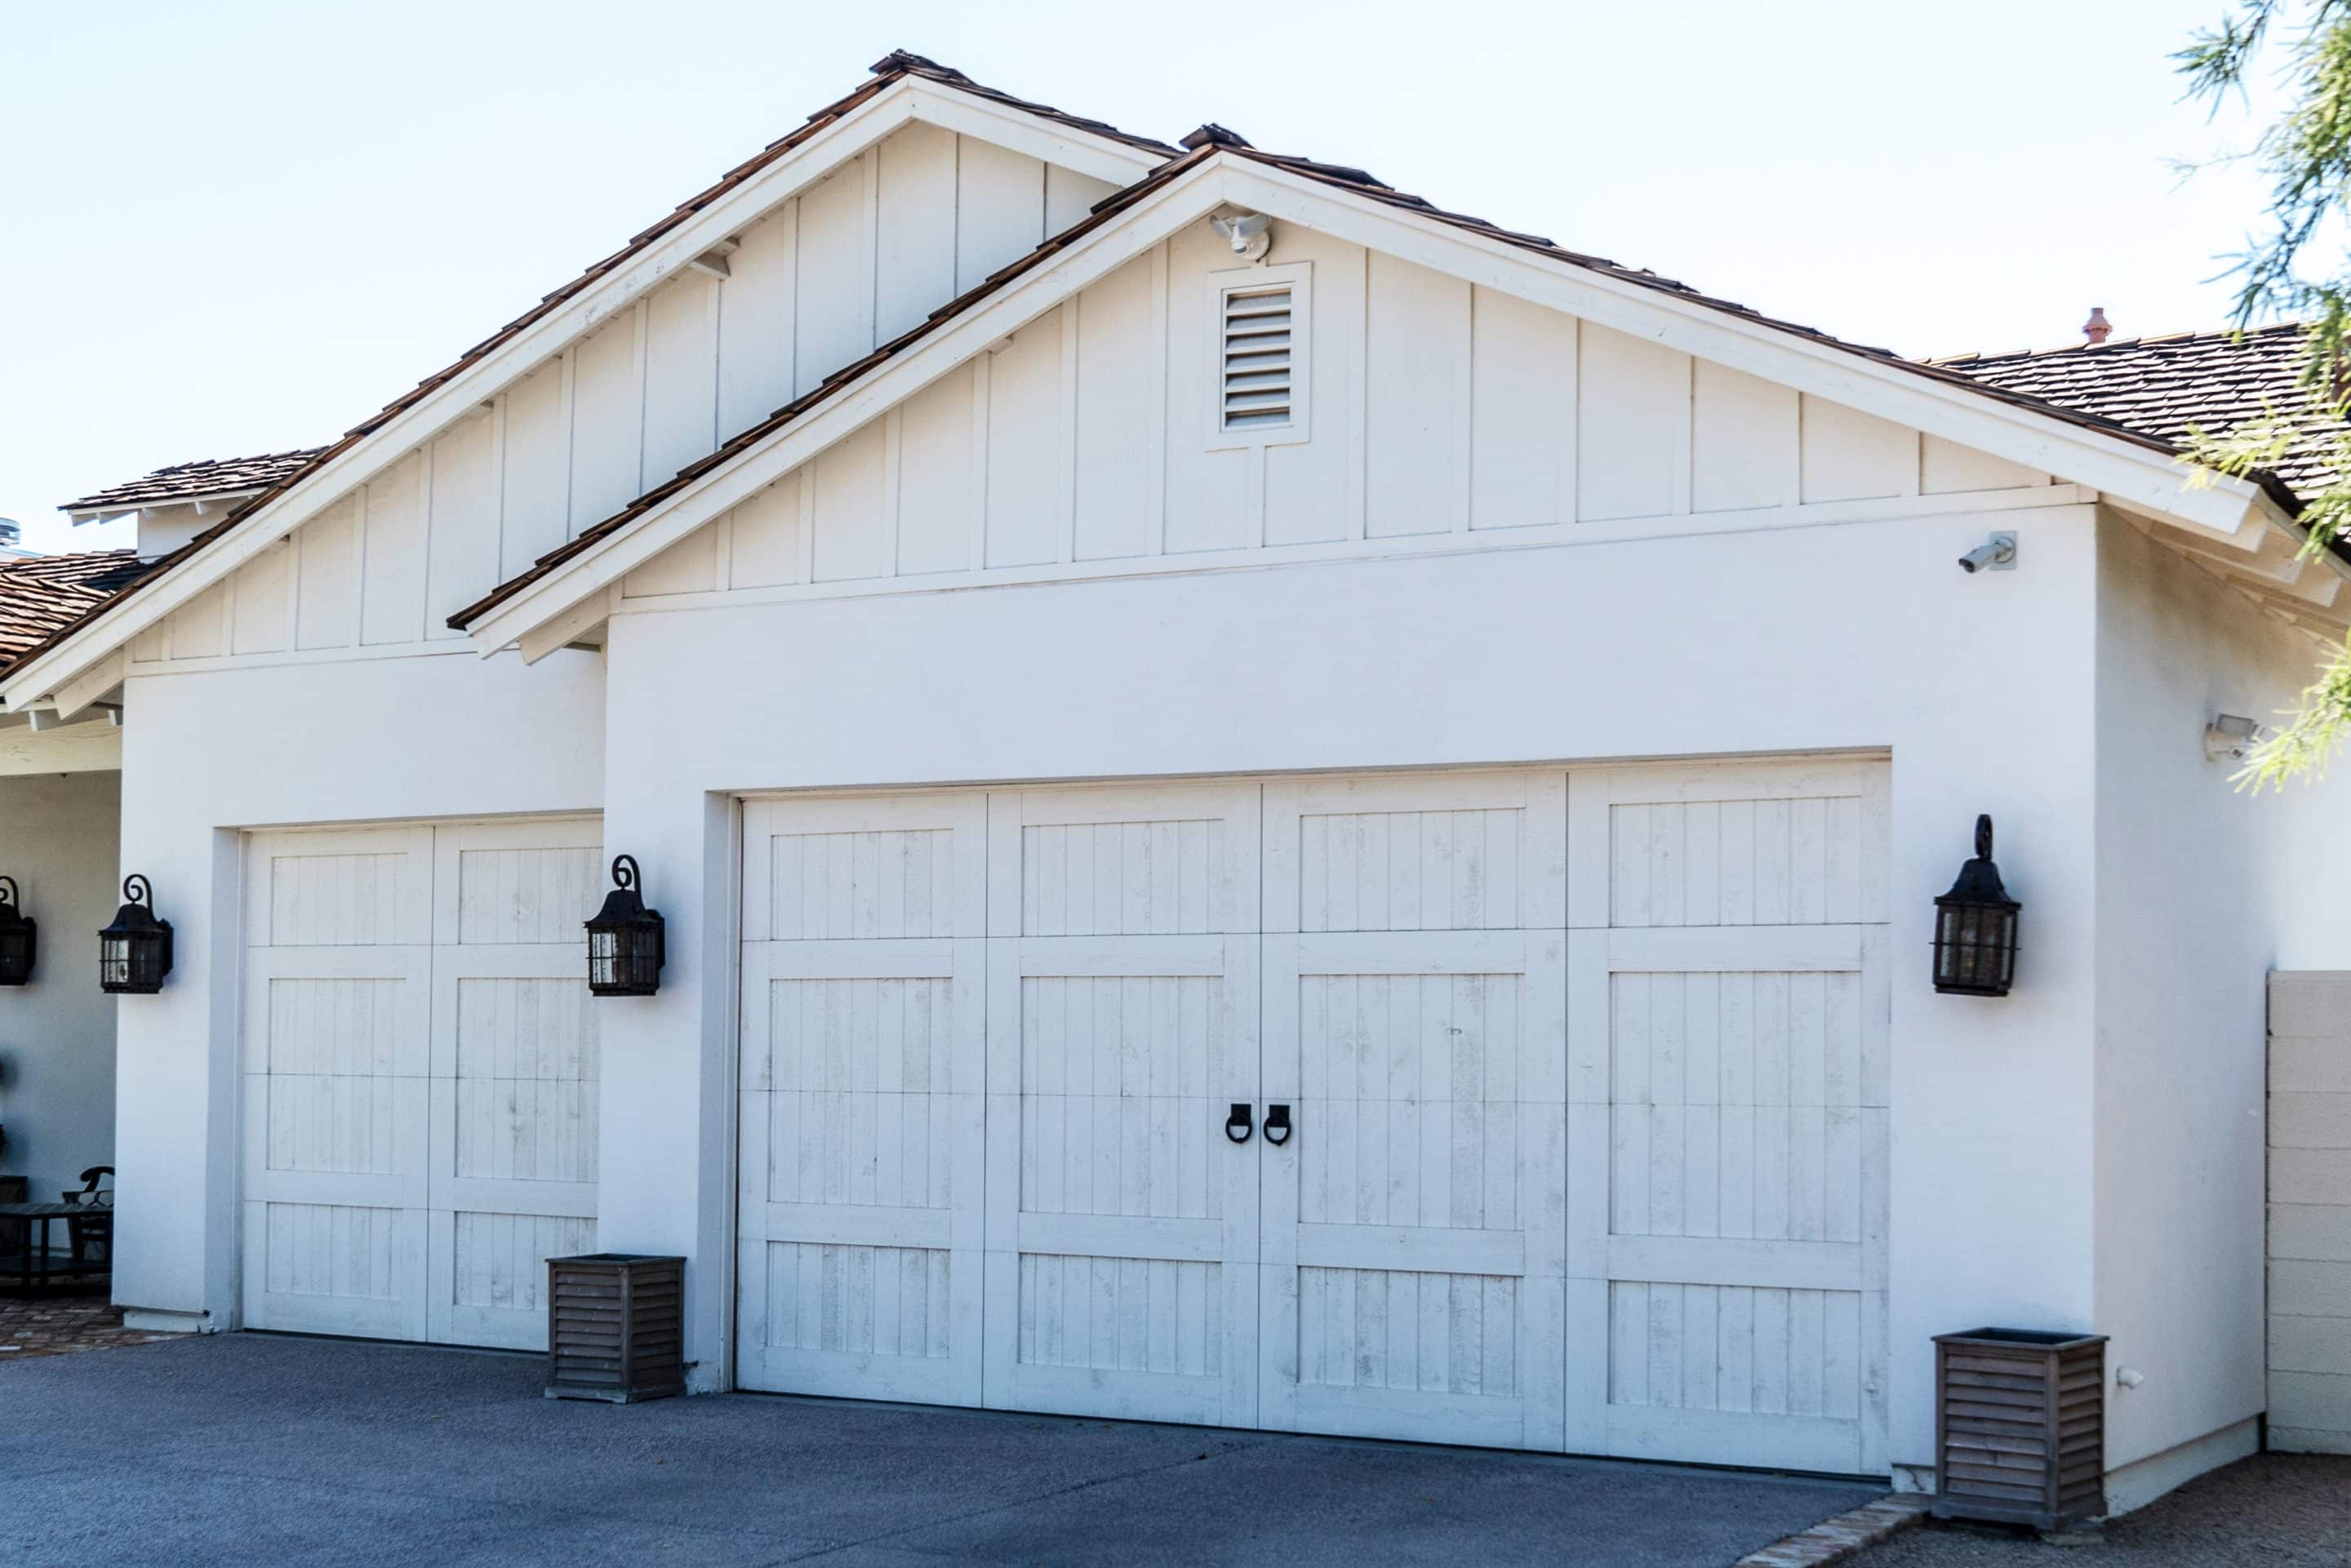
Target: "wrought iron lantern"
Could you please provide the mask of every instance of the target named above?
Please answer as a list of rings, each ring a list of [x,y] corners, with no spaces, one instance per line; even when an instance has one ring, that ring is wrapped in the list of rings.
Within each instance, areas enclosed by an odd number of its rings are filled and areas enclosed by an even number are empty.
[[[20,890],[13,878],[0,874],[0,986],[23,986],[28,983],[36,957],[37,943],[37,923],[22,913]]]
[[[124,902],[111,924],[100,932],[100,989],[111,994],[152,994],[160,991],[172,966],[172,926],[154,915],[151,885],[144,877],[134,873],[123,881]]]
[[[642,878],[634,857],[622,853],[613,860],[611,873],[615,886],[596,915],[586,924],[589,938],[589,981],[591,993],[600,997],[652,996],[657,991],[659,973],[665,960],[664,922],[659,912],[646,908],[638,892]]]
[[[2008,995],[2013,979],[2020,904],[2007,894],[1992,859],[1993,828],[1990,815],[1979,815],[1976,827],[1974,857],[1965,862],[1949,892],[1938,898],[1934,953],[1934,988],[1942,993],[1996,997]]]

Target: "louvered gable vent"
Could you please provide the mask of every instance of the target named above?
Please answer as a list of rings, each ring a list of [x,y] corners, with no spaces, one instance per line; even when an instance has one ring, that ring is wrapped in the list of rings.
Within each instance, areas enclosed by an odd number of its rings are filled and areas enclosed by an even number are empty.
[[[1292,419],[1293,295],[1289,285],[1256,289],[1234,289],[1223,294],[1222,346],[1222,421],[1225,431],[1242,432],[1289,425]]]

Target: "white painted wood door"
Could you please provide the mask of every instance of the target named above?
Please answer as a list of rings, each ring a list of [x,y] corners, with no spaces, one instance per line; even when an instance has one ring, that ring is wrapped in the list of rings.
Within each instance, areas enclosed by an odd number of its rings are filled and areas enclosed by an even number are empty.
[[[745,807],[738,1233],[738,1379],[744,1387],[965,1405],[981,1403],[985,977],[986,797],[967,793],[751,802]]]
[[[1285,1145],[1265,1147],[1260,1367],[1263,1425],[1277,1428],[1557,1450],[1562,1443],[1564,1252],[1565,774],[1522,772],[1279,782],[1265,787],[1264,1102],[1293,1106],[1295,1131]]]
[[[587,988],[584,922],[601,904],[604,889],[601,823],[592,819],[435,828],[430,1174],[428,1187],[428,1339],[531,1350],[546,1348],[545,1259],[596,1250],[600,1111],[599,1004]]]
[[[594,1016],[585,986],[583,923],[600,890],[600,828],[594,820],[254,834],[246,851],[244,1034],[244,1321],[256,1328],[527,1348],[544,1347],[544,1258],[594,1248],[598,1093]]]
[[[1577,770],[1570,776],[1568,1377],[1565,1446],[1571,1451],[1844,1472],[1884,1470],[1886,1385],[1887,922],[1886,765],[1824,762]]]
[[[1256,1423],[1259,1140],[1235,1145],[1224,1131],[1231,1104],[1259,1104],[1259,788],[1251,783],[1003,791],[989,797],[987,1381],[990,1406],[1238,1426]]]
[[[251,842],[245,891],[246,942],[243,1030],[244,1322],[255,1328],[413,1340],[427,1337],[432,829],[420,828],[257,836]]]

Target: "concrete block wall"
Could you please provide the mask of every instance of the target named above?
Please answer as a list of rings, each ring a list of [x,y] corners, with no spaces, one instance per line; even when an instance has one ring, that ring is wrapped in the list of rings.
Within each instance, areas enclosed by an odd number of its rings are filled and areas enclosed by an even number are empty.
[[[2271,976],[2268,1216],[2268,1446],[2284,1451],[2351,1453],[2351,972],[2279,972]]]

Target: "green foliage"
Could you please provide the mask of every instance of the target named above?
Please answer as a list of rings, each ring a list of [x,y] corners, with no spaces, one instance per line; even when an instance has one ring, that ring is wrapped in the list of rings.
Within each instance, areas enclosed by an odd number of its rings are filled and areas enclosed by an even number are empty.
[[[2267,232],[2254,235],[2236,262],[2235,323],[2240,329],[2264,317],[2299,318],[2307,328],[2299,376],[2307,417],[2341,422],[2351,410],[2351,259],[2339,242],[2340,225],[2351,213],[2351,0],[2241,0],[2234,9],[2173,57],[2194,98],[2218,110],[2232,93],[2246,100],[2249,77],[2274,42],[2283,57],[2276,76],[2284,104],[2243,156],[2258,165],[2270,181]],[[2305,691],[2287,727],[2259,744],[2237,780],[2256,790],[2319,777],[2328,758],[2351,733],[2351,643],[2346,643]],[[2240,476],[2275,465],[2297,443],[2294,417],[2266,408],[2263,417],[2221,435],[2192,429],[2189,458],[2208,472]],[[2351,476],[2305,499],[2306,554],[2327,550],[2351,526]],[[2351,440],[2335,436],[2328,465],[2337,476],[2351,476]]]

